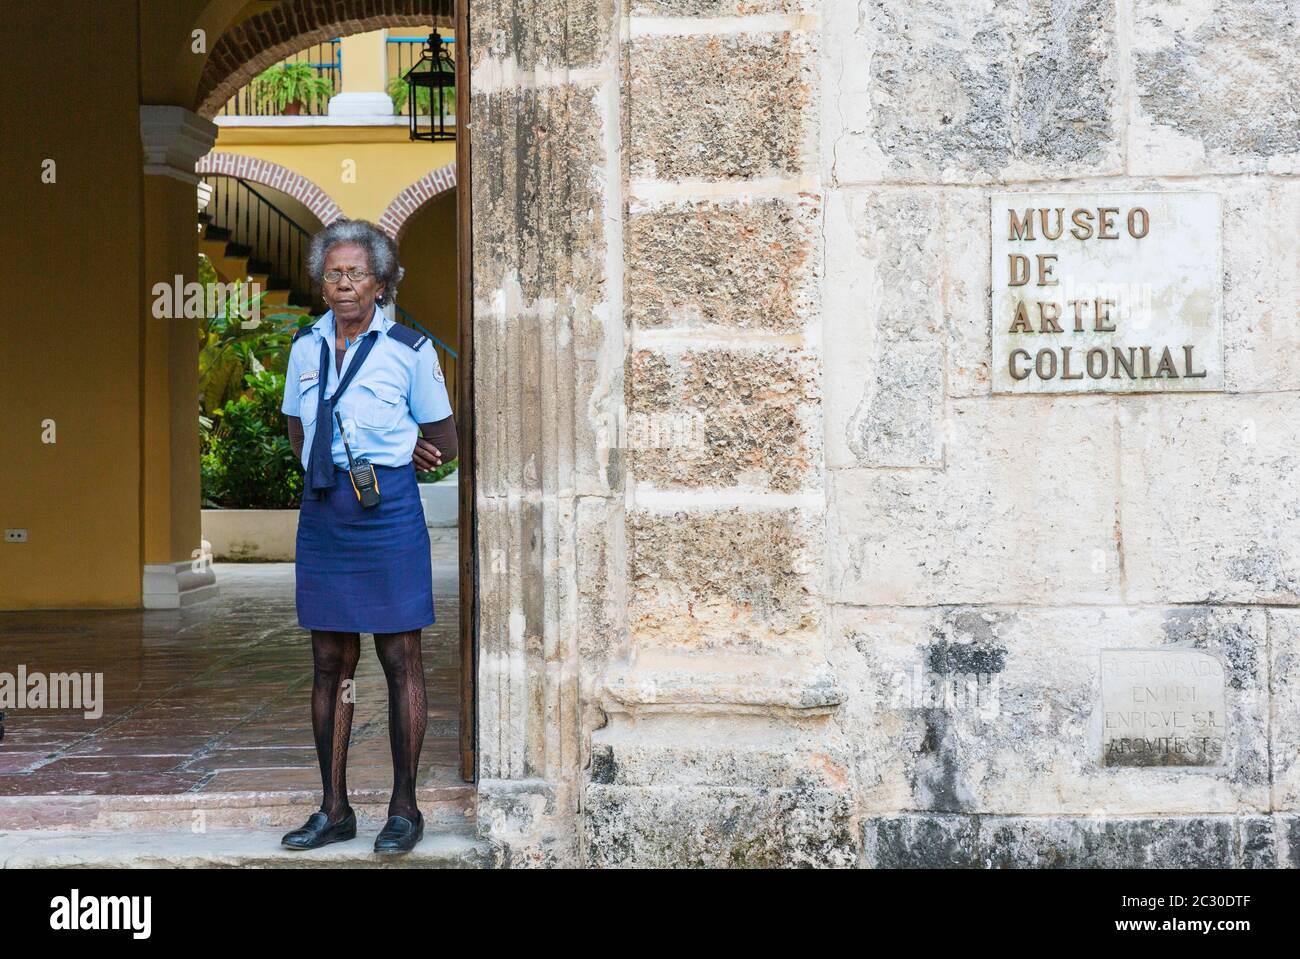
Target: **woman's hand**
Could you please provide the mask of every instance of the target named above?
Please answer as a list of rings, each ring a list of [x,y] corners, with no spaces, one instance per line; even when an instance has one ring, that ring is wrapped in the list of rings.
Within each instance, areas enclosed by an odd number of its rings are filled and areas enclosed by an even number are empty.
[[[418,471],[431,471],[442,464],[442,458],[441,451],[432,443],[420,436],[416,441],[413,457],[413,461]]]

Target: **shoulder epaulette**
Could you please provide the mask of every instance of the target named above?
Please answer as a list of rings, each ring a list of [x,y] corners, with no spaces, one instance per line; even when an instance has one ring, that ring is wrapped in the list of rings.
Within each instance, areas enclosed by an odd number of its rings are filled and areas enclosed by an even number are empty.
[[[395,322],[387,331],[388,335],[411,348],[418,351],[428,339],[428,337],[411,328]]]
[[[291,341],[291,343],[297,342],[298,339],[308,334],[312,331],[313,327],[311,324],[300,328],[296,331]]]

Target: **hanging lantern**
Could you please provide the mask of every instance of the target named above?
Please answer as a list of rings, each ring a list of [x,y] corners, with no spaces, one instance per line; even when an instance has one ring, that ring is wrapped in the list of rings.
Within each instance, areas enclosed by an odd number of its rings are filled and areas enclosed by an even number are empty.
[[[450,140],[455,138],[455,127],[448,124],[449,114],[454,120],[455,98],[455,71],[454,62],[447,49],[451,42],[434,32],[426,43],[421,57],[403,77],[408,85],[408,108],[411,140]],[[428,91],[429,113],[422,115],[418,106],[418,92],[421,88]]]

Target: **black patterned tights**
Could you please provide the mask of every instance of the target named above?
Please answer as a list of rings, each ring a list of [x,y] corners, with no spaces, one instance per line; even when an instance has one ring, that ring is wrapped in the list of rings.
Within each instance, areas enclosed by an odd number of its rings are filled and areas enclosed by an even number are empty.
[[[321,809],[334,822],[347,814],[346,763],[355,698],[353,679],[360,652],[360,634],[312,630],[314,677],[312,697],[312,724],[321,773],[323,793]],[[394,771],[394,784],[387,815],[401,815],[413,821],[417,813],[415,786],[418,763],[427,723],[427,704],[421,650],[421,630],[375,635],[376,650],[384,670],[388,688],[388,724]]]

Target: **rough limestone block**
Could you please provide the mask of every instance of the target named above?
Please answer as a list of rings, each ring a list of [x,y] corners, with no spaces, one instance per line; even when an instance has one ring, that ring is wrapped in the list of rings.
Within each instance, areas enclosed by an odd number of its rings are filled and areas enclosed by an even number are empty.
[[[1245,172],[1294,173],[1300,170],[1300,102],[1295,85],[1300,66],[1300,14],[1291,0],[1134,0],[1129,163],[1132,173],[1173,175],[1209,172]]]
[[[950,401],[947,428],[947,470],[832,470],[828,511],[830,578],[833,601],[858,604],[924,605],[958,603],[1117,601],[1120,581],[1116,531],[1117,452],[1115,415],[1108,399],[1083,397],[1047,400],[1012,398]]]
[[[476,67],[485,60],[514,60],[520,70],[569,68],[576,69],[595,67],[604,59],[615,22],[613,0],[573,0],[563,3],[542,2],[524,9],[507,0],[491,0],[477,3],[474,10],[473,61]]]
[[[704,647],[749,652],[785,652],[820,640],[821,604],[820,592],[822,539],[820,514],[801,509],[730,508],[664,512],[637,510],[629,515],[631,566],[630,628],[637,645],[694,650]]]
[[[604,205],[607,188],[603,181],[605,155],[603,110],[598,89],[559,83],[541,88],[508,89],[475,95],[471,100],[475,143],[473,178],[473,229],[475,314],[491,308],[513,280],[525,305],[541,298],[599,296],[605,269],[605,217],[597,213]],[[517,157],[519,162],[501,162],[501,157]]]
[[[686,180],[693,179],[740,179],[797,175],[812,167],[816,142],[815,63],[812,35],[799,33],[769,33],[691,36],[645,36],[632,38],[629,55],[630,121],[624,137],[632,179]]]
[[[974,816],[919,813],[866,818],[862,824],[864,865],[870,868],[892,869],[897,868],[978,868],[981,864],[978,852],[978,821]]]
[[[1168,818],[1076,819],[1013,817],[990,817],[979,821],[981,859],[987,868],[1153,868],[1176,869],[1232,868],[1275,868],[1274,822],[1267,816],[1207,816]]]
[[[876,812],[913,809],[950,813],[1117,816],[1269,810],[1268,665],[1265,611],[1231,607],[1117,607],[1011,608],[994,606],[933,609],[837,609],[832,619],[833,658],[846,698],[831,720],[841,728],[863,808]],[[1102,746],[1106,718],[1101,698],[1101,652],[1120,649],[1189,649],[1215,656],[1224,666],[1225,738],[1222,765],[1209,767],[1166,766],[1120,767],[1103,765]]]
[[[943,458],[943,382],[941,374],[944,358],[942,344],[930,342],[902,341],[882,348],[862,397],[847,426],[848,445],[860,465],[878,467],[941,466]]]
[[[820,199],[813,193],[791,197],[722,199],[631,205],[625,233],[625,314],[637,328],[682,327],[710,327],[778,333],[798,333],[817,315],[817,232],[820,220]]]
[[[1275,838],[1283,825],[1274,817],[1260,815],[1173,817],[989,817],[919,813],[906,813],[863,820],[864,861],[871,868],[1274,868],[1279,864]]]
[[[827,203],[825,310],[828,466],[936,467],[943,463],[942,429],[946,347],[951,342],[959,359],[952,386],[956,393],[988,392],[988,325],[971,318],[984,315],[983,267],[976,266],[977,278],[960,279],[969,269],[981,238],[978,229],[959,219],[978,212],[958,191],[890,189],[832,191]]]
[[[1122,482],[1122,530],[1127,600],[1144,603],[1173,602],[1296,603],[1300,600],[1300,432],[1300,396],[1293,394],[1122,398],[1119,453]]]
[[[1297,305],[1300,301],[1300,257],[1295,238],[1300,227],[1300,181],[1245,177],[1217,181],[1213,188],[1223,193],[1224,321],[1226,384],[1230,392],[1300,389],[1300,324],[1297,320]]]
[[[1300,809],[1300,613],[1295,610],[1269,610],[1268,623],[1271,658],[1270,676],[1272,704],[1271,735],[1271,751],[1273,774],[1273,808],[1292,811]]]
[[[943,369],[943,276],[936,267],[942,252],[942,200],[935,191],[845,191],[834,194],[828,211],[827,266],[827,378],[834,396],[827,407],[828,459],[829,465],[900,466],[936,466],[942,463]]]
[[[1300,868],[1300,815],[1277,814],[1273,817],[1275,824],[1275,832],[1278,838],[1279,854],[1278,859],[1280,868]]]
[[[840,791],[848,786],[849,774],[833,744],[825,742],[824,722],[772,722],[768,715],[720,714],[710,715],[694,712],[641,715],[632,720],[613,712],[608,725],[593,732],[593,748],[587,779],[594,784],[620,786],[750,787],[766,789],[808,787]]]
[[[638,350],[631,355],[627,377],[628,397],[627,447],[635,481],[659,487],[742,487],[789,492],[819,484],[821,411],[816,357],[803,351],[761,346],[746,349]]]
[[[962,183],[1122,172],[1121,130],[1115,0],[1085,0],[1063,6],[1047,0],[953,3],[942,0],[864,0],[862,4],[833,6],[826,12],[831,45],[823,71],[828,80],[824,116],[832,175],[837,183],[892,181]]]
[[[553,785],[536,779],[479,779],[477,792],[476,827],[479,836],[488,839],[504,851],[504,866],[508,868],[573,868],[579,862],[572,821],[560,813],[561,805]]]
[[[587,684],[593,683],[598,664],[607,660],[619,633],[618,624],[624,611],[624,598],[619,587],[625,570],[626,540],[625,518],[621,501],[603,497],[582,497],[577,500],[574,514],[575,564],[574,582],[583,584],[576,592],[577,640],[584,663],[584,674],[580,679]]]
[[[626,787],[588,784],[583,807],[587,864],[594,867],[697,868],[852,867],[857,860],[857,843],[851,821],[851,802],[847,792],[807,787],[769,790],[729,787]]]
[[[991,386],[991,321],[989,313],[990,268],[989,198],[987,189],[948,189],[943,192],[943,255],[941,263],[944,281],[944,315],[947,328],[947,393],[953,397],[988,396]]]
[[[833,669],[812,636],[786,637],[783,652],[728,649],[717,643],[690,651],[637,644],[628,658],[617,661],[604,673],[601,684],[602,706],[607,713],[625,712],[640,715],[668,711],[742,713],[763,713],[802,718],[825,715],[842,701],[842,692]],[[777,645],[768,637],[769,646]]]

